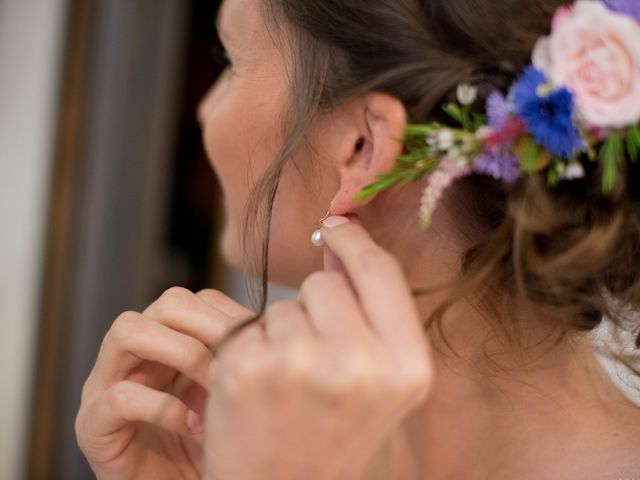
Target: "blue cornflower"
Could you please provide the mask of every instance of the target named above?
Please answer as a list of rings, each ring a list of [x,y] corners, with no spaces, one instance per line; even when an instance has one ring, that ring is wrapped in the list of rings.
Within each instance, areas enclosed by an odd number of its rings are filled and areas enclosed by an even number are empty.
[[[584,143],[579,131],[574,123],[574,107],[573,94],[564,87],[547,92],[541,91],[547,88],[547,80],[544,73],[534,67],[529,67],[518,79],[512,89],[511,93],[516,115],[524,119],[528,132],[533,135],[538,143],[546,148],[551,154],[566,158],[572,157],[576,151],[581,149]]]

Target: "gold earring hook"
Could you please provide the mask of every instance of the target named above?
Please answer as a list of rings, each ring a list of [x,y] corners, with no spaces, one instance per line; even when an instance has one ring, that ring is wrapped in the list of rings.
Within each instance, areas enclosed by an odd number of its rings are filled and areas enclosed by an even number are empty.
[[[327,213],[323,218],[319,220],[319,224],[321,228],[323,226],[323,222],[330,216],[331,209],[330,207]]]

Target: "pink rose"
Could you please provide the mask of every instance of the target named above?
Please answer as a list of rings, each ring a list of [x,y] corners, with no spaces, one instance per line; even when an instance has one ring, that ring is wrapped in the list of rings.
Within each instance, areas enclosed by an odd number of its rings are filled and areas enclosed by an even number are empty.
[[[551,36],[540,39],[536,45],[533,55],[533,64],[546,73],[554,85],[567,87],[574,92],[579,113],[588,126],[620,128],[640,122],[640,25],[631,17],[610,11],[598,1],[578,0],[572,9],[562,9],[554,20],[554,26]]]
[[[554,15],[552,22],[552,29],[554,30],[558,29],[565,20],[572,18],[575,13],[573,5],[563,6],[558,9]]]

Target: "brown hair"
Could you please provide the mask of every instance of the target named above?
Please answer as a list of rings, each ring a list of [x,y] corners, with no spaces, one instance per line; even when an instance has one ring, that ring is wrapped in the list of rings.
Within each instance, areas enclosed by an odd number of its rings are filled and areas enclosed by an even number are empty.
[[[262,0],[263,13],[268,24],[276,30],[274,38],[285,39],[294,64],[290,79],[292,108],[287,120],[284,147],[250,196],[243,225],[244,251],[249,252],[254,238],[262,238],[262,254],[254,268],[263,283],[257,315],[237,325],[217,347],[245,326],[258,321],[266,308],[271,212],[281,173],[296,150],[307,144],[306,133],[317,113],[373,90],[390,94],[402,101],[413,124],[441,118],[438,106],[452,97],[458,84],[464,81],[480,87],[479,107],[493,88],[504,91],[529,62],[534,43],[539,37],[548,34],[554,11],[568,1],[558,0],[326,0]],[[451,305],[464,298],[471,299],[491,314],[512,337],[517,337],[517,320],[522,314],[501,318],[495,298],[510,300],[514,312],[528,311],[535,319],[557,322],[560,332],[591,330],[599,324],[604,314],[615,320],[619,317],[616,305],[640,306],[640,223],[638,198],[640,175],[637,166],[621,172],[624,179],[611,197],[601,195],[599,168],[596,161],[583,180],[563,183],[551,190],[540,177],[529,177],[510,187],[484,176],[471,176],[456,182],[445,202],[472,245],[464,256],[457,280],[447,287],[448,298],[426,323],[430,325],[440,319]]]

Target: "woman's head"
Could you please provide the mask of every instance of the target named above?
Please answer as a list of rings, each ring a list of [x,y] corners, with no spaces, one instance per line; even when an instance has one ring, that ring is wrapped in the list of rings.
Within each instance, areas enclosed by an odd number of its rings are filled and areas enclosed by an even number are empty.
[[[330,205],[332,214],[358,213],[377,239],[391,239],[398,230],[428,250],[436,234],[458,247],[462,268],[449,300],[472,297],[490,310],[505,299],[523,296],[536,303],[538,316],[548,316],[570,328],[593,329],[608,306],[602,294],[603,287],[622,296],[637,305],[638,239],[637,196],[632,189],[623,189],[610,200],[599,196],[595,181],[586,180],[551,192],[535,177],[508,188],[488,178],[475,176],[459,181],[446,197],[438,225],[428,234],[407,227],[416,221],[419,190],[410,186],[396,192],[386,192],[365,204],[351,204],[349,198],[379,174],[391,169],[401,146],[392,139],[401,137],[406,122],[446,121],[438,106],[452,98],[460,82],[472,83],[479,88],[478,106],[492,89],[505,90],[529,62],[536,39],[548,33],[554,11],[568,1],[554,0],[361,0],[225,0],[220,17],[222,38],[227,41],[235,71],[221,79],[201,108],[208,151],[225,191],[228,221],[223,243],[226,260],[247,270],[255,260],[264,271],[268,261],[272,280],[295,285],[320,264],[319,253],[309,245],[309,235]],[[629,170],[628,186],[639,176]]]
[[[331,213],[339,215],[362,206],[351,204],[347,199],[383,171],[392,169],[399,146],[396,142],[373,146],[372,124],[388,137],[401,138],[407,114],[414,120],[426,119],[459,82],[475,74],[473,60],[455,51],[450,41],[454,36],[461,45],[463,33],[438,33],[440,21],[429,20],[430,13],[417,2],[351,2],[347,8],[343,2],[284,2],[268,0],[225,0],[218,17],[219,33],[233,63],[218,81],[201,106],[207,150],[225,191],[227,223],[222,246],[227,261],[247,271],[259,256],[261,239],[266,233],[262,222],[269,217],[278,179],[281,183],[273,208],[270,265],[271,279],[296,286],[307,273],[320,265],[319,253],[309,246],[309,234],[316,226],[316,222],[331,206]],[[488,89],[489,77],[508,64],[494,68],[492,59],[483,73]],[[485,60],[496,53],[492,49],[484,54]],[[372,152],[379,164],[370,166]],[[519,56],[523,62],[527,53],[524,47]],[[442,12],[448,11],[447,3],[442,1]],[[496,43],[488,37],[483,44]],[[434,19],[443,15],[434,11]]]
[[[367,202],[355,204],[350,200],[361,188],[375,180],[378,174],[391,169],[402,148],[397,139],[401,139],[407,122],[405,108],[400,100],[380,92],[364,92],[329,108],[317,108],[323,82],[315,75],[331,67],[329,58],[303,71],[306,67],[298,63],[293,28],[278,27],[276,19],[267,16],[266,5],[254,0],[228,0],[223,5],[218,18],[220,36],[232,63],[202,102],[200,110],[206,147],[214,168],[219,176],[225,195],[227,222],[222,244],[226,260],[243,270],[250,270],[252,261],[259,260],[260,242],[266,234],[260,222],[268,218],[271,228],[270,240],[270,279],[296,287],[311,271],[321,266],[321,255],[308,241],[319,220],[329,209],[332,215],[341,215],[364,206]],[[304,75],[312,76],[316,85],[297,83]]]

